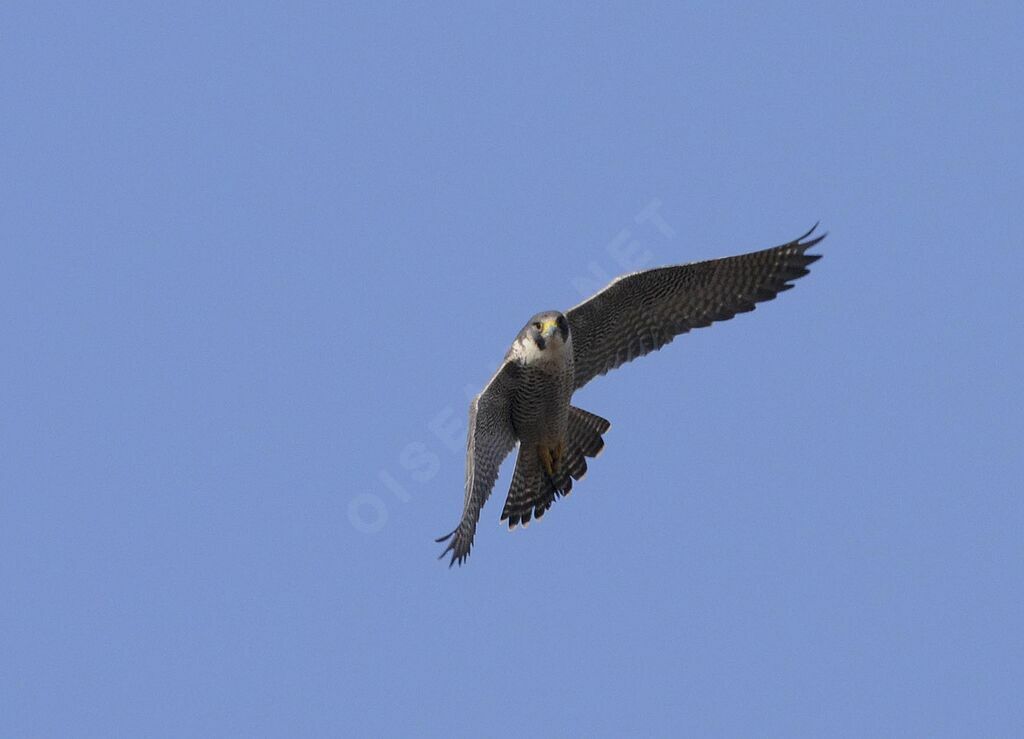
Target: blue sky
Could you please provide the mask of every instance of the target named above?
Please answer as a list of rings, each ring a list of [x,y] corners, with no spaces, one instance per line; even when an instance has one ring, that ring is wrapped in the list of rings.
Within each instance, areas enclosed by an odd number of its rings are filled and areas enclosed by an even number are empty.
[[[1024,653],[1024,542],[1021,302],[1022,103],[1020,3],[716,6],[663,4],[445,5],[5,3],[0,13],[0,311],[4,349],[0,375],[0,733],[11,736],[500,735],[1020,735]],[[538,310],[573,306],[590,286],[631,266],[691,261],[767,247],[797,236],[819,219],[830,234],[810,278],[752,314],[697,332],[584,388],[575,403],[614,422],[605,451],[582,483],[538,524],[511,535],[496,525],[511,471],[506,464],[465,568],[446,569],[433,538],[453,528],[462,504],[466,395],[483,385],[524,320]],[[636,218],[654,207],[664,223]]]

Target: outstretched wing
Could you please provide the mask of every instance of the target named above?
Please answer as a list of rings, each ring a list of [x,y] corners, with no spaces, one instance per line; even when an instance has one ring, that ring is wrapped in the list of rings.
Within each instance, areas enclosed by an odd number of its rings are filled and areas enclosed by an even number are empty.
[[[793,242],[765,250],[732,257],[637,272],[619,277],[601,291],[567,312],[574,351],[575,387],[580,388],[592,379],[633,359],[658,349],[689,330],[732,318],[735,314],[754,310],[755,303],[774,299],[779,292],[792,288],[792,281],[808,273],[808,266],[821,255],[805,255],[806,250],[820,242],[826,235],[808,239],[818,224]]]
[[[511,419],[511,398],[516,379],[516,364],[507,360],[470,404],[467,439],[466,484],[464,506],[461,521],[454,531],[436,541],[441,542],[451,539],[440,557],[451,551],[450,567],[457,561],[461,565],[469,555],[481,509],[489,496],[497,478],[500,465],[515,445],[516,441]]]

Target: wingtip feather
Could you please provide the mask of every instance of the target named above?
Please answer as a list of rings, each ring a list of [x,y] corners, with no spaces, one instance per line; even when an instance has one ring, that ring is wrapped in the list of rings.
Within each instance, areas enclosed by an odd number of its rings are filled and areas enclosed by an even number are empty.
[[[819,220],[804,234],[791,243],[801,250],[806,250],[818,244],[828,236],[827,231],[808,240],[807,239],[813,234],[820,224]]]
[[[815,224],[805,233],[796,240],[796,242],[801,242],[812,234],[817,229],[820,224],[820,220],[815,222]]]

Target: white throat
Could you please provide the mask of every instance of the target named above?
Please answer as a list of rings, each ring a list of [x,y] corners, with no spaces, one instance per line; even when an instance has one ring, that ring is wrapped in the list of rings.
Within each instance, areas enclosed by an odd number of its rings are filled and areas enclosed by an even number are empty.
[[[527,336],[522,338],[513,344],[512,351],[513,358],[528,366],[542,366],[547,365],[563,367],[571,357],[572,348],[570,335],[568,340],[563,342],[560,334],[556,333],[545,341],[545,347],[542,351],[533,340]]]

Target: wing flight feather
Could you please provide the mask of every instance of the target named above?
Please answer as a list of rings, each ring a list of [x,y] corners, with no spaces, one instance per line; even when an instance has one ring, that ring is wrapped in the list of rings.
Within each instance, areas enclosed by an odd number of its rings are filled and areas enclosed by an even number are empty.
[[[461,565],[470,553],[481,509],[488,498],[496,481],[500,465],[514,447],[516,442],[511,416],[511,398],[516,379],[516,364],[507,360],[470,404],[467,437],[466,488],[462,517],[458,526],[450,533],[438,539],[439,543],[448,541],[448,545],[441,554],[441,558],[451,551],[450,567],[457,562]]]
[[[661,348],[682,333],[732,318],[736,314],[753,310],[756,303],[774,299],[778,293],[792,288],[792,281],[808,273],[808,266],[821,257],[804,253],[823,239],[825,234],[810,238],[817,225],[798,239],[776,247],[737,256],[642,271],[619,277],[602,290],[567,312],[574,350],[575,384],[577,390],[592,379],[636,358]]]

